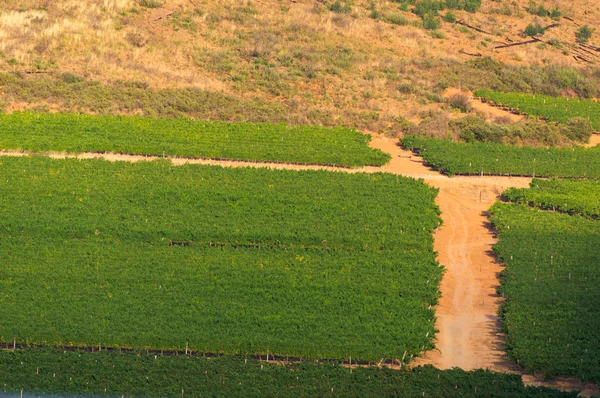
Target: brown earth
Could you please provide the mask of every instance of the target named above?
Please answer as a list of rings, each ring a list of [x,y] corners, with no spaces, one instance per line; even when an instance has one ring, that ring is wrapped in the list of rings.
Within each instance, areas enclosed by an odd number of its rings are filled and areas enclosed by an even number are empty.
[[[393,155],[391,161],[382,167],[367,167],[355,169],[345,169],[332,167],[195,159],[171,158],[173,164],[207,164],[228,167],[260,167],[296,170],[323,169],[341,172],[385,172],[423,179],[426,183],[440,189],[436,202],[440,208],[443,224],[435,233],[434,247],[438,255],[439,262],[445,267],[446,271],[440,287],[442,295],[436,309],[437,321],[436,350],[427,352],[423,357],[416,360],[415,365],[431,364],[440,369],[458,367],[467,370],[485,368],[495,371],[522,374],[525,384],[550,387],[566,390],[582,390],[582,397],[600,394],[598,386],[591,384],[584,384],[577,380],[563,378],[552,381],[544,381],[543,375],[529,375],[508,359],[504,350],[504,336],[500,331],[500,320],[498,314],[502,299],[495,293],[499,283],[498,277],[503,268],[493,255],[492,246],[497,241],[488,223],[486,211],[499,197],[504,190],[510,187],[528,187],[531,179],[518,177],[476,176],[447,177],[424,166],[422,160],[399,147],[396,140],[373,134],[371,146]],[[54,158],[63,158],[67,157],[85,159],[103,158],[110,161],[145,161],[159,159],[154,157],[91,153],[75,154],[54,153],[48,155]],[[0,151],[1,156],[27,156],[27,153],[12,151]]]

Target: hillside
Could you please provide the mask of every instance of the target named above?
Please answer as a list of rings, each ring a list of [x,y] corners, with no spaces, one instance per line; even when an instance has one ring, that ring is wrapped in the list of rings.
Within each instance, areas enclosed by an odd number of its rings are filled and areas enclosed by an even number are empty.
[[[575,37],[579,25],[593,25],[600,15],[600,9],[594,1],[547,1],[535,3],[546,11],[558,10],[560,17],[554,19],[529,13],[527,1],[484,0],[477,12],[443,10],[430,19],[436,29],[426,30],[411,1],[262,1],[138,0],[97,0],[89,2],[36,0],[9,0],[0,5],[0,85],[2,106],[8,111],[24,109],[151,114],[167,116],[187,115],[200,118],[342,125],[397,135],[408,128],[408,121],[418,123],[433,116],[446,127],[438,112],[454,117],[459,111],[450,106],[446,90],[451,87],[469,90],[484,88],[597,98],[600,79],[597,64],[600,52],[576,48]],[[545,26],[559,23],[540,37],[544,42],[498,49],[494,47],[526,40],[521,34],[529,23]],[[453,18],[479,30],[450,22]],[[600,44],[596,34],[589,43]],[[590,63],[575,57],[581,53]],[[207,101],[220,106],[206,107]]]

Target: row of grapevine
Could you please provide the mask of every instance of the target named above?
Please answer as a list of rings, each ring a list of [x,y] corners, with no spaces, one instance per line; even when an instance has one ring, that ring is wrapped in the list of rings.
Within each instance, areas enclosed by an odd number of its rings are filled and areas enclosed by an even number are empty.
[[[2,217],[0,228],[0,342],[60,346],[92,346],[166,349],[243,354],[272,354],[314,358],[395,359],[409,361],[413,355],[433,347],[434,311],[442,270],[435,260],[431,234],[440,222],[434,199],[437,191],[416,180],[385,174],[353,174],[318,171],[299,172],[244,168],[233,169],[205,166],[172,166],[167,162],[118,163],[34,158],[0,158],[0,206]]]
[[[499,373],[481,370],[467,372],[460,369],[440,370],[428,366],[399,371],[374,367],[349,369],[334,363],[307,362],[287,365],[280,365],[239,357],[198,358],[187,356],[172,357],[130,353],[122,354],[105,352],[93,353],[43,349],[44,350],[0,351],[0,381],[5,391],[52,392],[61,394],[162,397],[172,396],[251,397],[332,397],[336,396],[359,397],[384,397],[389,396],[412,397],[422,396],[429,397],[577,397],[577,392],[568,393],[541,387],[525,387],[518,375]]]
[[[470,143],[456,142],[446,139],[436,139],[407,136],[401,141],[404,147],[410,149],[419,148],[420,153],[429,166],[446,174],[453,175],[503,175],[548,177],[552,176],[561,177],[577,177],[600,178],[600,149],[596,148],[572,147],[549,148],[531,147],[519,147],[501,144],[474,142]]]
[[[475,96],[490,100],[497,104],[515,108],[530,115],[541,117],[554,121],[562,123],[566,123],[573,118],[578,117],[589,120],[595,130],[600,131],[600,102],[592,100],[562,97],[556,97],[518,93],[505,93],[488,90],[480,90],[475,92]]]
[[[504,192],[504,196],[513,202],[530,204],[532,206],[564,212],[572,214],[579,214],[589,218],[597,219],[600,218],[600,180],[575,180],[553,179],[547,180],[535,179],[531,184],[531,188],[527,189],[512,188]]]
[[[332,165],[350,167],[386,164],[390,155],[367,147],[371,137],[349,128],[326,128],[318,126],[287,126],[283,124],[255,123],[230,123],[211,121],[196,121],[189,119],[160,119],[145,117],[66,114],[35,114],[17,113],[0,115],[0,149],[20,150],[38,152],[56,151],[61,152],[113,152],[118,153],[163,156],[167,155],[196,158],[226,159]]]
[[[507,299],[502,309],[503,326],[507,334],[507,354],[522,366],[532,371],[543,371],[548,377],[565,376],[575,376],[585,381],[600,383],[600,303],[598,258],[600,243],[600,222],[579,216],[532,208],[524,204],[498,203],[490,209],[492,223],[498,233],[499,243],[493,248],[507,268],[502,273],[500,293]]]

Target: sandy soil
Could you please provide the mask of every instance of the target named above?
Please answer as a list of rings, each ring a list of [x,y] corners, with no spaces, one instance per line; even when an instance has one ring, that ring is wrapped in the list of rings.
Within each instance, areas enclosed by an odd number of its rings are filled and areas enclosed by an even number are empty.
[[[499,284],[498,275],[503,267],[497,262],[492,252],[492,247],[496,240],[489,227],[486,212],[504,190],[510,187],[527,187],[532,179],[519,177],[473,176],[446,177],[425,167],[421,159],[400,148],[395,140],[373,134],[372,147],[380,149],[392,155],[392,160],[382,167],[367,167],[354,169],[269,163],[172,158],[173,164],[207,164],[228,167],[261,167],[298,170],[321,169],[342,172],[387,172],[421,179],[440,190],[436,201],[441,210],[443,224],[435,233],[435,249],[439,255],[438,260],[447,269],[441,284],[442,296],[436,309],[437,321],[436,350],[427,352],[423,357],[416,360],[414,365],[431,364],[441,369],[459,367],[466,370],[485,368],[496,371],[522,374],[524,382],[529,385],[541,385],[568,390],[574,389],[583,390],[583,397],[600,393],[598,387],[592,384],[584,385],[576,379],[559,379],[549,382],[544,381],[542,375],[525,375],[524,371],[509,360],[504,351],[504,336],[499,330],[499,318],[497,314],[502,300],[495,292]],[[110,161],[145,161],[158,159],[158,157],[135,156],[112,154],[74,154],[54,153],[48,155],[54,158],[63,158],[67,157],[85,159],[103,158]],[[26,152],[0,151],[0,155],[13,156],[28,156]],[[600,136],[593,137],[600,143]]]
[[[585,145],[584,146],[589,148],[592,147],[599,145],[600,145],[600,133],[596,133],[598,134],[594,134],[590,137],[590,141]]]

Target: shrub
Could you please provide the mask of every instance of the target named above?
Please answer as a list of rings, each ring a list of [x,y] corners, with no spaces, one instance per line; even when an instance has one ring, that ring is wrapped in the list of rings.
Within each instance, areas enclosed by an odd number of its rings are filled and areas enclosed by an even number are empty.
[[[393,13],[391,14],[387,14],[384,16],[384,20],[389,23],[396,25],[405,26],[409,24],[410,22],[406,17],[401,14],[397,13]]]
[[[457,109],[465,113],[469,112],[472,108],[470,104],[470,98],[464,94],[458,93],[453,95],[448,99],[448,103],[452,108]]]
[[[538,23],[540,22],[537,22],[533,24],[530,23],[525,29],[524,32],[523,32],[525,36],[531,36],[531,37],[539,35],[543,35],[545,31],[543,27]]]
[[[330,4],[329,6],[329,10],[333,12],[340,13],[348,13],[351,11],[352,7],[352,1],[336,0],[335,2]]]
[[[445,22],[452,23],[456,22],[456,18],[455,14],[451,11],[447,11],[443,18]]]
[[[577,31],[576,36],[576,40],[578,43],[585,44],[588,42],[592,35],[594,31],[595,30],[591,28],[587,25],[584,25]]]
[[[561,133],[566,137],[571,140],[581,142],[587,142],[593,133],[593,128],[589,120],[579,117],[569,119],[566,125],[561,126]]]
[[[428,13],[430,14],[425,15],[423,19],[423,25],[425,29],[430,30],[434,30],[439,28],[441,23],[440,19],[437,15],[433,13]]]
[[[61,80],[66,83],[71,84],[78,83],[83,81],[83,78],[79,76],[72,73],[66,72],[61,75]]]
[[[148,8],[158,8],[165,4],[163,3],[165,2],[158,0],[138,0],[138,4],[143,7]]]

